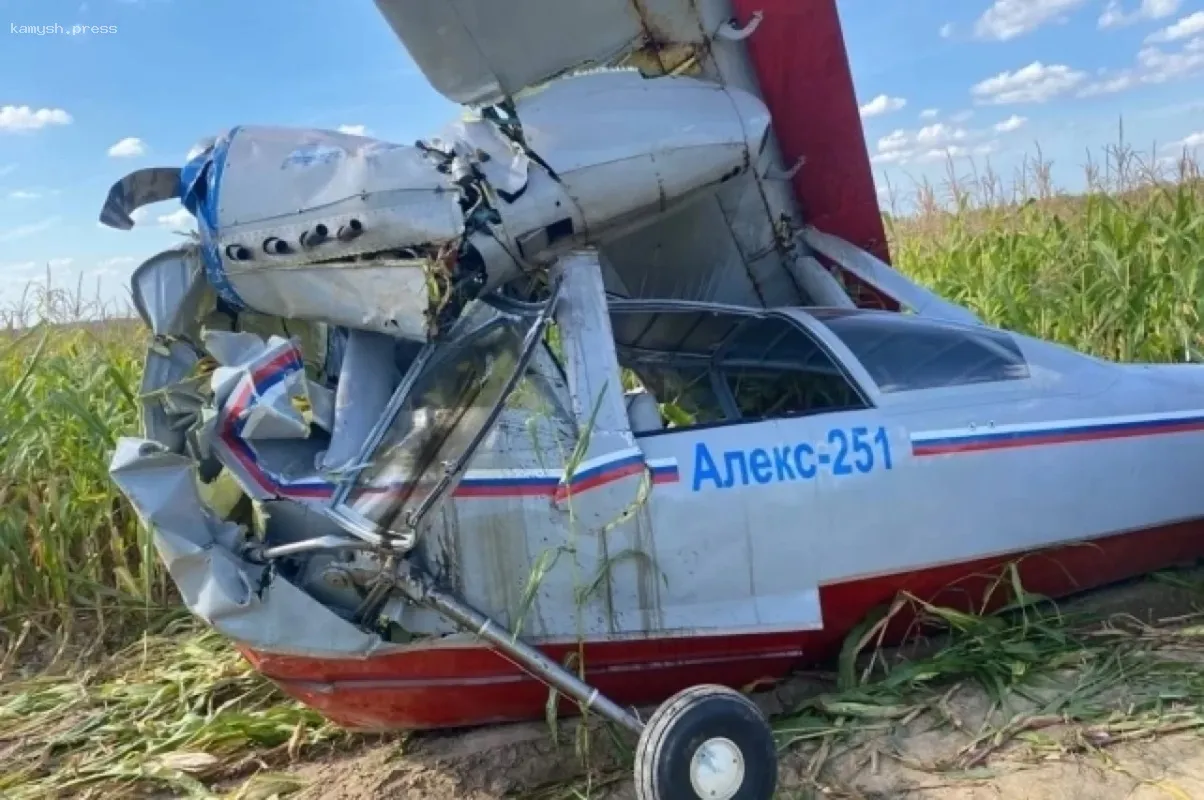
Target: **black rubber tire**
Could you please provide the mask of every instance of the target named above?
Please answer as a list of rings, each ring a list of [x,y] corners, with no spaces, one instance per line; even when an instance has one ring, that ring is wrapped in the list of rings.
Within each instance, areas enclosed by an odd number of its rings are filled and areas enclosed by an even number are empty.
[[[639,800],[712,800],[695,793],[690,780],[690,762],[696,750],[708,739],[721,736],[731,740],[740,750],[744,760],[745,772],[743,782],[733,800],[771,800],[777,785],[777,752],[771,728],[755,704],[741,693],[720,685],[698,685],[682,691],[661,705],[648,721],[639,739],[635,755],[635,787]]]

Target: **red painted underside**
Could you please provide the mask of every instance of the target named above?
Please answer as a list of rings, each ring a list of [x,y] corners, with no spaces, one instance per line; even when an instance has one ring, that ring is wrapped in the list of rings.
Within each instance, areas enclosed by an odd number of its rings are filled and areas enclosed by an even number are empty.
[[[1056,598],[1204,557],[1204,519],[1018,556],[1003,556],[909,572],[850,581],[820,588],[825,630],[797,632],[590,643],[584,645],[588,681],[620,703],[653,704],[692,684],[715,682],[739,688],[760,679],[784,678],[791,670],[835,657],[847,632],[876,607],[890,603],[901,590],[942,605],[976,611],[1003,567],[1015,561],[1026,590]],[[429,728],[469,726],[542,717],[548,694],[546,687],[485,646],[421,650],[360,660],[306,658],[243,651],[255,667],[294,697],[346,727],[366,729]],[[897,641],[910,621],[900,618],[887,640]],[[572,646],[547,647],[548,654],[561,660]],[[994,594],[998,605],[1009,599],[1002,590]],[[571,714],[576,707],[564,702],[561,712]]]
[[[733,0],[733,8],[739,25],[745,25],[757,13],[763,13],[762,23],[745,42],[787,166],[802,158],[806,161],[793,178],[793,189],[806,221],[825,232],[842,238],[889,263],[890,257],[853,80],[835,0]],[[860,306],[898,310],[898,302],[856,279],[850,272],[840,275],[854,290],[854,299]]]

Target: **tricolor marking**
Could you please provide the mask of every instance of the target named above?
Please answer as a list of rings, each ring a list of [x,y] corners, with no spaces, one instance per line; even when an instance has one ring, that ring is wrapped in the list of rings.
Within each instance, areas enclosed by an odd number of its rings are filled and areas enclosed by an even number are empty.
[[[1030,447],[1204,431],[1204,409],[1163,413],[989,426],[980,426],[910,434],[912,454],[919,457]]]
[[[303,367],[301,354],[295,345],[291,345],[255,369],[251,373],[251,377],[254,388],[260,395],[266,394],[268,390],[285,379],[290,373],[301,371]]]
[[[654,484],[677,483],[680,477],[676,458],[645,460],[642,451],[632,448],[582,462],[567,485],[563,481],[564,470],[550,469],[485,469],[468,471],[452,495],[458,498],[506,498],[545,497],[561,500],[569,495],[598,488],[648,469]],[[335,492],[336,484],[319,477],[291,479],[271,474],[261,465],[253,448],[241,435],[246,413],[266,390],[279,383],[288,373],[303,369],[299,354],[291,348],[251,371],[250,381],[244,377],[223,409],[219,423],[219,439],[235,460],[241,476],[265,497],[313,500],[329,499]],[[367,487],[356,491],[377,494],[401,494],[410,487],[405,482]]]

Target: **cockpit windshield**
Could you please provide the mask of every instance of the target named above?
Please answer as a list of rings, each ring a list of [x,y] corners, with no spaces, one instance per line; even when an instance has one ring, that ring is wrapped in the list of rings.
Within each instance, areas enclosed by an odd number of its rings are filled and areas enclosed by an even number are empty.
[[[809,314],[833,332],[863,365],[883,393],[898,392],[1029,378],[1028,364],[1015,339],[1006,332],[983,326],[956,323],[896,312],[840,309],[808,309]]]
[[[503,313],[481,302],[464,315],[445,342],[427,345],[396,392],[360,468],[334,505],[342,521],[370,534],[407,537],[433,505],[454,488],[466,464],[523,373],[555,303],[554,295],[539,312]]]

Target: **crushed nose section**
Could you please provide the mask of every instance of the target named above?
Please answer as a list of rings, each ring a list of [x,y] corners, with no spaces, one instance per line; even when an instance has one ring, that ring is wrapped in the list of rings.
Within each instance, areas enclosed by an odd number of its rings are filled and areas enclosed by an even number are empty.
[[[267,127],[243,127],[226,134],[185,167],[181,176],[181,201],[196,216],[204,250],[207,277],[227,304],[281,317],[316,320],[420,340],[429,337],[432,319],[456,287],[463,217],[454,188],[422,149],[329,131]]]
[[[412,636],[400,621],[409,606],[392,592],[395,565],[415,546],[421,520],[453,491],[526,370],[555,308],[560,283],[554,280],[542,303],[493,298],[471,302],[441,342],[420,344],[363,330],[311,333],[303,323],[274,320],[297,330],[295,337],[259,332],[273,327],[260,315],[223,315],[212,292],[204,292],[196,244],[159,254],[134,273],[134,300],[153,334],[143,380],[144,438],[122,439],[110,465],[111,476],[152,532],[154,542],[189,608],[223,633],[250,647],[274,651],[361,655]]]
[[[606,70],[564,77],[506,103],[469,114],[429,139],[408,146],[333,131],[260,126],[236,128],[204,143],[184,168],[143,170],[126,176],[113,187],[101,217],[116,227],[130,227],[135,208],[177,196],[197,221],[205,277],[226,307],[288,319],[314,321],[421,342],[445,336],[472,300],[524,277],[544,278],[551,263],[576,247],[600,247],[654,222],[754,169],[769,126],[769,113],[754,95],[689,78],[646,79],[633,70]]]
[[[107,224],[124,229],[133,227],[132,212],[149,203],[178,198],[197,221],[206,279],[229,308],[292,319],[318,321],[418,340],[432,338],[437,327],[458,315],[464,304],[479,292],[483,270],[479,257],[466,245],[463,194],[444,166],[441,156],[423,147],[399,145],[333,131],[240,126],[204,144],[182,169],[159,168],[131,173],[113,186],[100,218]]]

